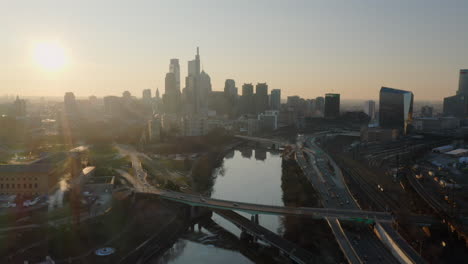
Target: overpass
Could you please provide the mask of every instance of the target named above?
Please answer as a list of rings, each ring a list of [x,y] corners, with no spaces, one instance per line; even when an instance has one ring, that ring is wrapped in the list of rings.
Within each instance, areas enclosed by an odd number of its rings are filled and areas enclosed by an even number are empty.
[[[234,201],[215,199],[202,196],[154,188],[155,187],[145,187],[136,193],[145,194],[150,194],[157,195],[164,199],[186,204],[193,206],[204,207],[215,209],[240,211],[255,215],[257,214],[280,215],[305,216],[316,218],[335,218],[343,220],[356,221],[365,221],[369,223],[373,223],[377,221],[382,222],[393,222],[393,217],[390,213],[384,212],[369,211],[348,209],[327,208],[291,207],[287,207],[249,203]]]
[[[229,210],[214,210],[214,212],[221,216],[232,223],[251,234],[256,238],[260,239],[273,246],[280,250],[283,254],[287,256],[296,263],[302,264],[309,263],[315,263],[314,256],[307,251],[298,246],[293,243],[286,240],[276,234],[265,228],[247,219],[243,216],[233,211]]]

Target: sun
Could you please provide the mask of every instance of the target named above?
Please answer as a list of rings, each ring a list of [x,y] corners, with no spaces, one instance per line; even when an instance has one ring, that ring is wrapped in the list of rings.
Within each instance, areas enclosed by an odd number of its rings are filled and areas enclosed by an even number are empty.
[[[58,71],[64,68],[67,63],[67,56],[66,51],[60,43],[56,41],[52,41],[48,42],[44,42],[38,43],[34,46],[33,54],[34,60],[38,66],[45,70],[50,71]]]

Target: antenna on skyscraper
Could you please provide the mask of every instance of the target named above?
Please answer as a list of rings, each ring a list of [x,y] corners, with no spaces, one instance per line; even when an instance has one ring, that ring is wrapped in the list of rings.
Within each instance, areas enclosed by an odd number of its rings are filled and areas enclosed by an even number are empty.
[[[199,47],[197,45],[197,55],[199,55]]]

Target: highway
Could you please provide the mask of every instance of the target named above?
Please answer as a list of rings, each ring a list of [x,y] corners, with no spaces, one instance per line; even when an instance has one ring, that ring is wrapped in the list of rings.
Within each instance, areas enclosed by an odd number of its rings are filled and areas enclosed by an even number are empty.
[[[257,238],[264,241],[273,246],[277,248],[285,254],[290,258],[297,263],[314,263],[314,256],[307,251],[288,241],[279,236],[267,229],[259,225],[254,223],[248,219],[241,215],[233,211],[229,210],[214,210],[214,212],[243,229],[248,231],[248,233],[253,234]]]
[[[241,211],[252,214],[286,215],[299,216],[306,216],[316,218],[324,218],[328,217],[337,218],[344,220],[359,221],[359,220],[373,222],[377,221],[386,222],[392,222],[393,218],[390,213],[348,209],[334,208],[320,208],[298,207],[287,207],[268,205],[241,202],[235,201],[215,199],[198,195],[189,194],[149,187],[145,187],[141,190],[137,191],[138,193],[159,195],[161,198],[190,205],[218,209]]]
[[[298,150],[296,154],[296,159],[304,174],[318,192],[322,200],[322,204],[327,208],[339,208],[342,210],[360,211],[361,209],[350,193],[345,183],[340,169],[330,157],[314,144],[314,139],[303,142],[304,138],[300,138],[298,144],[305,147],[303,149],[307,156]],[[342,228],[339,219],[328,218],[326,219],[332,230],[345,256],[350,263],[361,263],[365,262],[374,263],[399,263],[367,226],[358,232]]]

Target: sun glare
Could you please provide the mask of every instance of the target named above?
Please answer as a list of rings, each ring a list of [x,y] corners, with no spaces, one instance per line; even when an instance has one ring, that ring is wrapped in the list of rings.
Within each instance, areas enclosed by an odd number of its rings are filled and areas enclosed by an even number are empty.
[[[65,49],[57,42],[42,42],[35,45],[34,48],[33,54],[35,62],[39,65],[42,69],[50,71],[57,71],[62,69],[66,65],[67,61],[67,57]]]

